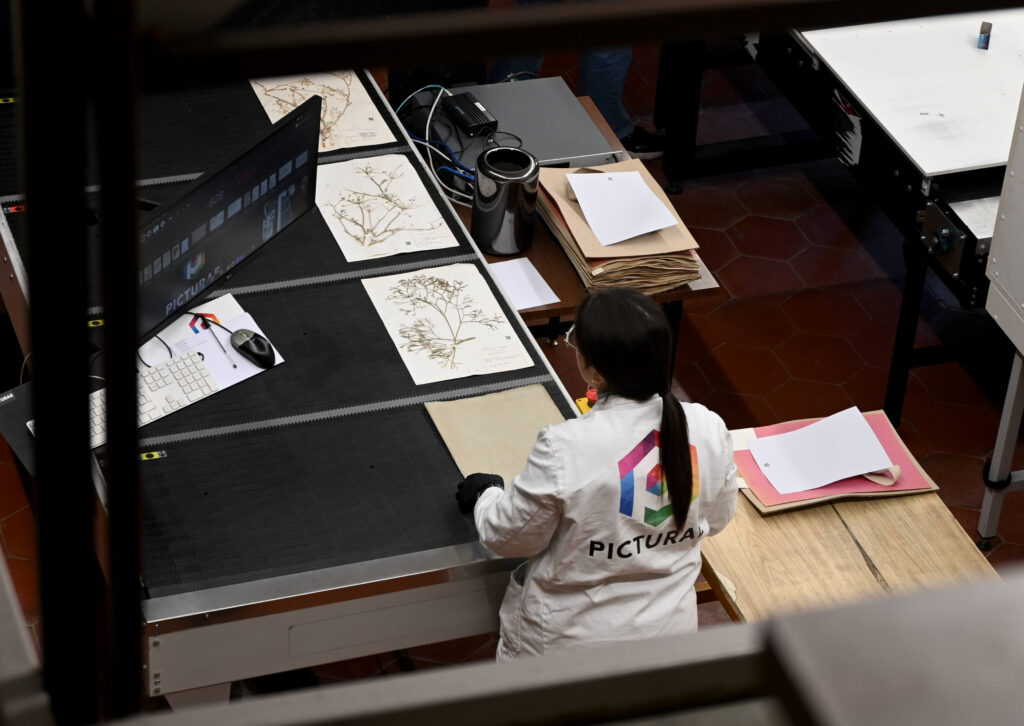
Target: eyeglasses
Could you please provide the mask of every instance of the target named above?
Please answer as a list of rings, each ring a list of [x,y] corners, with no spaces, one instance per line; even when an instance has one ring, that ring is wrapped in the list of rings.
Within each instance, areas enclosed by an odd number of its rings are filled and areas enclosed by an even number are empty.
[[[574,350],[578,350],[576,343],[575,332],[575,324],[573,324],[564,335],[564,339],[567,346]]]

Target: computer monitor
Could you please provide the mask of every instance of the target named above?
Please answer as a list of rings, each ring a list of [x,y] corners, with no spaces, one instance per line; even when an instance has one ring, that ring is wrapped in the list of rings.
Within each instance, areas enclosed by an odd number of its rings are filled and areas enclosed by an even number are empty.
[[[198,178],[170,201],[159,206],[139,226],[139,304],[138,327],[141,342],[206,295],[235,268],[314,205],[320,118],[322,98],[314,96],[277,122],[265,136],[227,164]]]

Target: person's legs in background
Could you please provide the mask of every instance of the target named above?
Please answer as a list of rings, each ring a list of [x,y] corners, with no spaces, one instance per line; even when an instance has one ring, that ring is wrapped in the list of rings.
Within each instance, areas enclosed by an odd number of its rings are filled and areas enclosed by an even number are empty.
[[[662,152],[662,138],[635,125],[633,117],[624,106],[622,99],[632,59],[632,49],[627,45],[581,51],[579,68],[581,93],[590,97],[615,134],[634,158],[647,159],[659,158]]]
[[[685,42],[663,44],[661,48],[654,113],[654,124],[664,131],[665,146],[662,168],[667,179],[666,190],[671,194],[682,192],[686,177],[692,173],[696,150],[696,137],[701,97],[704,57],[706,45],[702,38]]]

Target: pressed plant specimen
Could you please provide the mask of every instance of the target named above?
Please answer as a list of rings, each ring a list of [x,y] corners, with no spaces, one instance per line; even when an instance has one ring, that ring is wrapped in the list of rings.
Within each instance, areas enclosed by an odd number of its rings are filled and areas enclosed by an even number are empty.
[[[322,97],[320,132],[320,150],[333,148],[332,140],[335,129],[352,103],[351,92],[354,77],[351,72],[333,72],[275,83],[260,81],[252,82],[265,96],[272,100],[272,105],[280,118],[296,108],[312,96],[317,95]]]
[[[350,188],[343,191],[336,200],[328,205],[333,215],[343,227],[345,233],[364,247],[381,244],[400,233],[432,231],[439,228],[443,221],[435,218],[428,226],[415,226],[410,213],[422,206],[413,195],[404,199],[392,190],[393,184],[404,176],[404,172],[396,167],[389,169],[375,167],[369,163],[353,168],[352,172],[369,180],[368,188],[364,190]]]
[[[450,369],[458,368],[456,357],[460,346],[476,338],[464,329],[479,326],[493,330],[503,321],[503,317],[486,314],[466,291],[468,286],[465,282],[424,274],[417,274],[400,281],[390,289],[387,299],[396,303],[401,313],[415,320],[400,327],[399,334],[405,341],[401,346],[410,352],[426,352],[429,358]]]

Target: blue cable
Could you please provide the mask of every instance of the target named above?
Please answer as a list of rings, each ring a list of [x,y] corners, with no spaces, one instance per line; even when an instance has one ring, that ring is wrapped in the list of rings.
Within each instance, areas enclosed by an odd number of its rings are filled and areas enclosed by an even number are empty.
[[[411,138],[424,143],[435,144],[442,146],[448,153],[456,165],[466,172],[472,173],[475,171],[463,163],[451,147],[445,142],[437,140],[430,140],[428,141],[412,132],[407,130],[407,132]]]
[[[468,181],[473,182],[475,181],[474,177],[466,174],[451,167],[447,166],[440,166],[435,170],[440,171],[444,170],[448,171],[461,178]]]

